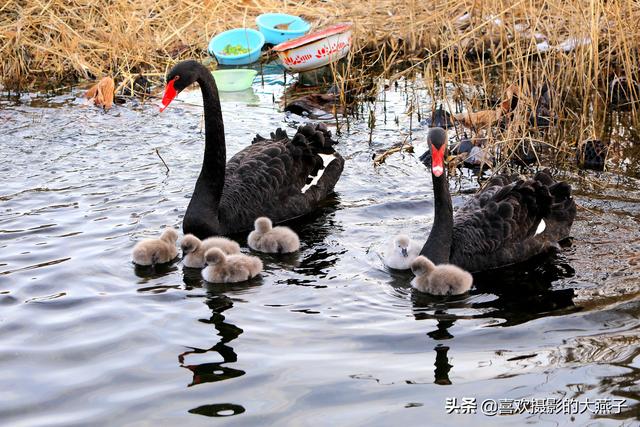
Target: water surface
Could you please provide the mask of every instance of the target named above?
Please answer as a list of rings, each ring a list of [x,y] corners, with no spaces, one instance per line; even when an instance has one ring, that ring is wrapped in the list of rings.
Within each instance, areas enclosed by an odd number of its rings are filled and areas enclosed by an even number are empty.
[[[590,175],[588,180],[571,176],[579,206],[572,245],[551,258],[537,259],[523,267],[476,277],[475,288],[466,296],[443,298],[415,293],[409,285],[411,274],[389,273],[379,258],[388,238],[402,231],[424,240],[434,219],[430,176],[414,155],[394,155],[376,169],[371,160],[375,151],[402,141],[409,133],[405,94],[392,90],[386,93],[386,122],[381,104],[371,146],[366,121],[353,122],[339,134],[339,149],[347,162],[334,199],[319,211],[290,225],[301,235],[301,253],[287,257],[262,256],[266,272],[247,284],[208,285],[178,262],[152,270],[133,268],[129,251],[140,238],[156,236],[165,225],[179,228],[201,164],[203,141],[199,90],[183,94],[161,115],[154,104],[130,102],[105,113],[83,104],[76,91],[54,96],[29,95],[0,102],[0,183],[0,396],[0,424],[16,426],[63,425],[208,425],[217,420],[229,425],[423,425],[448,425],[467,423],[562,425],[566,424],[635,425],[640,412],[639,269],[634,260],[640,253],[638,182],[632,178]],[[223,105],[229,157],[248,144],[257,130],[265,136],[280,126],[295,134],[296,121],[283,115],[272,100],[283,92],[280,75],[267,76],[265,87],[256,82],[253,93],[227,97]],[[626,399],[621,414],[595,416],[588,411],[575,414],[518,414],[498,416],[446,414],[446,398],[490,399]],[[455,206],[463,203],[477,183],[468,177],[453,185]],[[419,143],[426,134],[413,118],[412,138]],[[155,149],[171,168],[167,172]]]

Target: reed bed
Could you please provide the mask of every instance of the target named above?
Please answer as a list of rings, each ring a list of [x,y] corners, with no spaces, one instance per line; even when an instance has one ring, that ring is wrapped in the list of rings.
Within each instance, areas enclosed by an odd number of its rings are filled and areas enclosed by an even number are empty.
[[[30,90],[37,87],[53,88],[83,79],[97,79],[108,74],[118,82],[130,81],[140,72],[159,81],[173,63],[186,58],[207,59],[206,47],[211,37],[218,32],[238,26],[255,27],[254,20],[259,13],[278,11],[301,15],[318,28],[328,24],[349,21],[354,23],[354,45],[347,66],[337,70],[336,82],[355,96],[341,96],[342,101],[375,97],[382,83],[416,79],[435,99],[442,100],[451,112],[458,106],[470,111],[492,108],[509,85],[516,84],[520,89],[520,100],[507,125],[498,135],[490,131],[491,143],[507,145],[499,152],[513,155],[516,145],[528,141],[543,151],[546,146],[568,157],[580,142],[590,138],[607,139],[613,136],[638,140],[638,113],[640,94],[640,32],[635,30],[640,22],[640,4],[635,0],[486,0],[419,1],[415,0],[311,0],[300,2],[268,0],[245,0],[236,2],[176,0],[6,0],[0,9],[0,78],[5,90]],[[550,90],[553,127],[541,132],[527,123],[527,115],[536,110],[540,91],[544,83]],[[619,116],[611,120],[613,110],[631,111],[629,126],[620,126]],[[423,116],[431,112],[411,100],[411,111]]]

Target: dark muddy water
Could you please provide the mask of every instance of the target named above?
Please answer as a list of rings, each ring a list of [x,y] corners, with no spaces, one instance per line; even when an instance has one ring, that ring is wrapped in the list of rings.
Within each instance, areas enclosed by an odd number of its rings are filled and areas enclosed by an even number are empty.
[[[200,165],[203,149],[200,91],[184,93],[161,115],[154,104],[115,106],[108,114],[83,104],[76,92],[50,97],[29,96],[0,102],[0,393],[0,424],[15,426],[92,425],[448,425],[482,424],[515,425],[636,425],[640,410],[640,301],[636,298],[640,285],[640,194],[636,179],[591,174],[589,182],[573,176],[579,208],[572,245],[554,257],[536,260],[520,268],[477,276],[472,292],[461,297],[437,298],[412,292],[409,275],[390,274],[378,257],[390,236],[403,231],[421,240],[427,236],[434,212],[430,176],[414,155],[394,155],[378,169],[370,161],[374,151],[400,141],[409,133],[403,93],[387,92],[387,124],[380,105],[371,147],[365,121],[352,123],[339,137],[339,149],[347,161],[334,201],[311,216],[291,224],[303,242],[300,254],[286,258],[262,256],[266,272],[250,283],[227,286],[203,284],[197,272],[185,271],[179,262],[154,271],[136,270],[130,262],[130,251],[137,239],[158,234],[162,225],[180,226]],[[251,93],[228,95],[223,105],[229,156],[243,148],[257,131],[264,134],[283,126],[293,135],[296,123],[279,112],[271,97],[282,93],[281,75],[273,75]],[[423,141],[427,132],[414,121],[413,140]],[[464,398],[475,400],[477,414],[455,414],[473,407]],[[605,398],[617,413],[606,415],[606,404],[595,400]],[[464,191],[476,187],[474,180],[461,180]],[[168,173],[155,152],[156,147],[171,168]],[[470,196],[456,192],[454,206]],[[544,411],[531,406],[547,398]],[[503,415],[491,416],[494,401]],[[519,412],[513,401],[526,405]]]

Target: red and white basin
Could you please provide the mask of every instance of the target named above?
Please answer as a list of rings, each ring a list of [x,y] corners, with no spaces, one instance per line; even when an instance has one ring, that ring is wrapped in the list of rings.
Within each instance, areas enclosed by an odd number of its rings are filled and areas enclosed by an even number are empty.
[[[352,24],[347,23],[345,24],[338,24],[279,44],[273,47],[273,50],[277,52],[285,68],[290,71],[295,72],[299,72],[306,71],[321,67],[336,61],[346,56],[351,48],[352,42]]]

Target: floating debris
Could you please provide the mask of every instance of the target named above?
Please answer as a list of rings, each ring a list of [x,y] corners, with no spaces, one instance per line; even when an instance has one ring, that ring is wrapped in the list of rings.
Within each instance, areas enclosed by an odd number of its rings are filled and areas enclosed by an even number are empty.
[[[339,102],[339,96],[334,93],[318,94],[320,93],[312,93],[298,98],[290,102],[285,106],[284,111],[313,119],[317,119],[321,120],[333,118],[336,114],[343,114],[343,109]]]
[[[466,127],[476,131],[487,130],[492,126],[500,121],[506,115],[514,111],[517,106],[520,95],[520,91],[518,85],[512,84],[505,91],[505,95],[503,99],[495,109],[483,110],[475,112],[466,111],[452,116],[455,121],[459,122]]]
[[[503,113],[501,108],[497,108],[494,110],[483,110],[476,112],[470,112],[468,111],[453,115],[454,120],[466,127],[477,131],[489,129],[491,126],[499,121]]]
[[[283,23],[274,25],[274,28],[277,29],[284,30],[288,30],[290,25],[294,23],[296,21],[292,21],[288,23]]]
[[[98,107],[102,107],[106,112],[112,107],[114,99],[115,85],[114,80],[110,77],[104,77],[87,91],[84,96],[91,101]]]
[[[414,149],[413,145],[404,143],[400,144],[397,144],[388,149],[383,152],[373,156],[373,160],[374,166],[379,166],[383,164],[389,156],[395,153],[402,152],[410,153],[414,153]]]
[[[589,169],[599,171],[603,171],[604,169],[605,162],[608,152],[608,146],[600,140],[595,139],[593,140],[588,140],[579,145],[576,154],[576,159],[578,166],[584,169]]]
[[[487,138],[464,138],[451,150],[451,154],[454,155],[461,160],[466,167],[473,168],[483,165],[491,167],[493,163],[492,157],[486,148]]]

